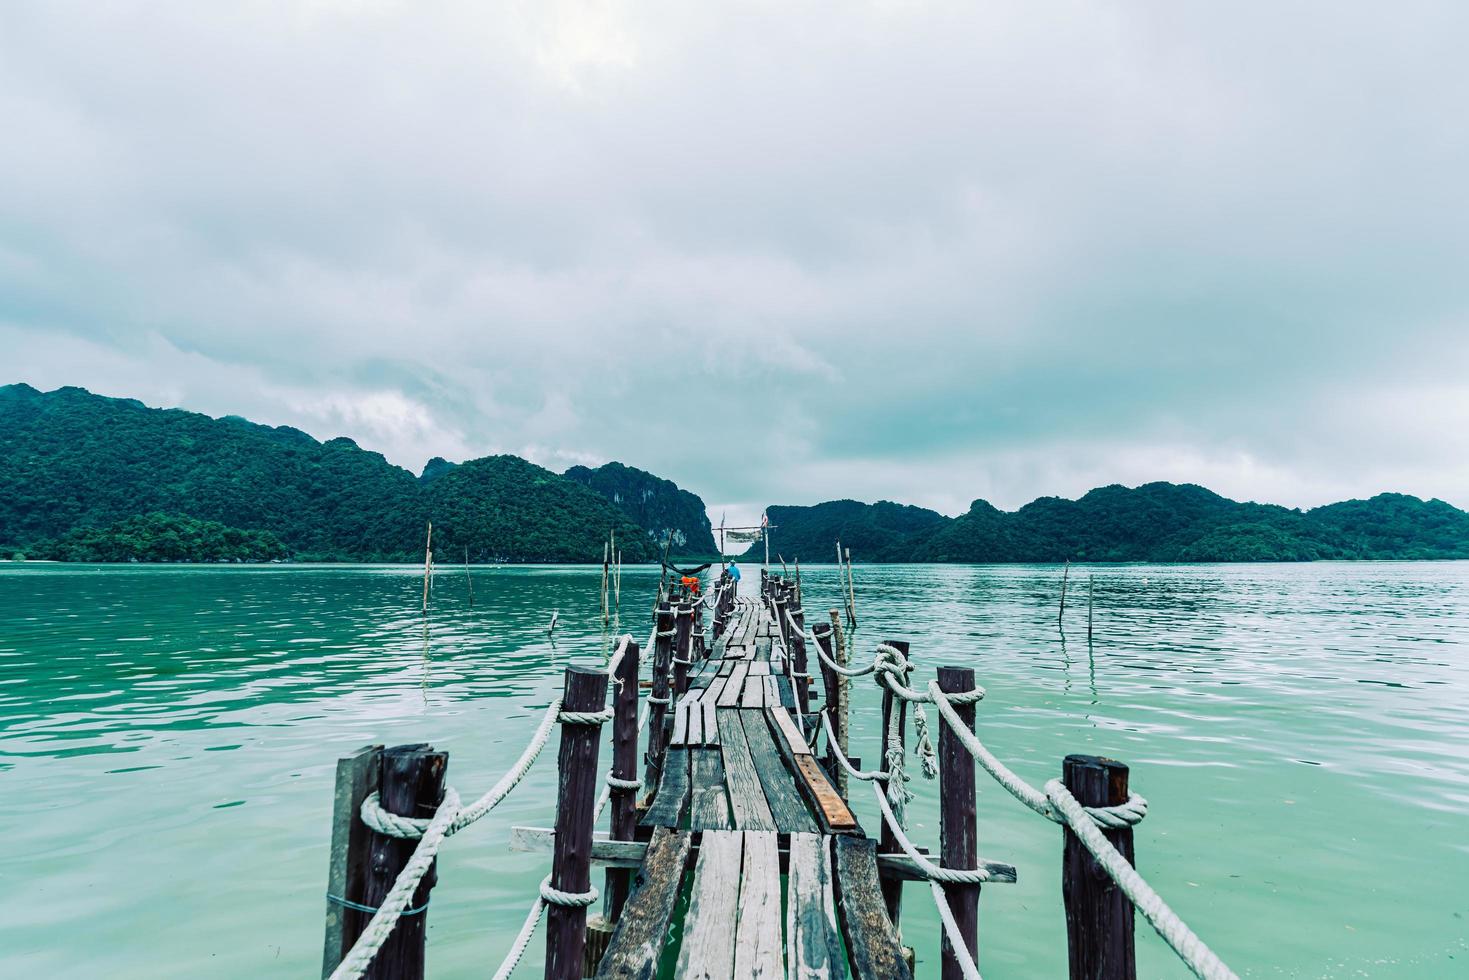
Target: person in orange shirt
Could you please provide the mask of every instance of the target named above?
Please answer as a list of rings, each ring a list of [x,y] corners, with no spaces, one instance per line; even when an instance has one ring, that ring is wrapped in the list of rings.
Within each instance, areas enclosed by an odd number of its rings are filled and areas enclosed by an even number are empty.
[[[680,581],[682,585],[686,587],[694,595],[699,595],[700,581],[697,576],[683,576]]]

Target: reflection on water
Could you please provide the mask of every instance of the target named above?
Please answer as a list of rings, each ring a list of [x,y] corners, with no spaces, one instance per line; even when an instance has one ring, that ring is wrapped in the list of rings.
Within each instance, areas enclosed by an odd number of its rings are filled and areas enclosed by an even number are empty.
[[[333,759],[366,742],[430,741],[451,751],[450,781],[478,793],[518,754],[569,660],[595,655],[600,639],[599,568],[475,568],[473,609],[462,572],[437,577],[429,617],[421,616],[422,572],[409,567],[112,568],[0,565],[0,821],[8,841],[0,860],[0,975],[107,976],[302,975],[317,964]],[[990,694],[978,709],[981,737],[1033,783],[1054,776],[1068,751],[1093,751],[1125,759],[1154,810],[1137,835],[1142,870],[1237,970],[1258,976],[1456,976],[1465,959],[1469,866],[1469,746],[1468,566],[1451,564],[1074,567],[1064,624],[1057,623],[1061,569],[1041,566],[857,567],[860,651],[889,636],[909,638],[922,682],[942,663],[972,665]],[[544,870],[544,856],[507,853],[511,824],[549,825],[555,766],[544,760],[496,815],[446,848],[430,923],[430,960],[436,976],[476,975],[500,959]],[[981,780],[980,837],[984,854],[1018,864],[1021,883],[984,889],[981,962],[987,977],[1064,975],[1058,832]],[[912,889],[902,923],[926,977],[937,972],[937,923],[924,893]],[[646,637],[653,570],[626,568],[621,622]],[[875,691],[859,682],[852,738],[873,759],[879,743]],[[840,606],[834,570],[803,565],[807,610]],[[916,780],[912,833],[936,846],[936,785]],[[1143,976],[1181,975],[1159,941],[1139,934]],[[1088,636],[1083,573],[1093,574],[1094,631]],[[875,811],[857,794],[858,816],[875,827]],[[546,635],[552,609],[560,611],[556,647]]]

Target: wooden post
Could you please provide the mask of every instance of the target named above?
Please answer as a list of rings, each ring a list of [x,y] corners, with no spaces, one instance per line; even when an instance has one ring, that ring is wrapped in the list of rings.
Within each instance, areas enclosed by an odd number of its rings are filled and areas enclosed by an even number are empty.
[[[939,754],[940,776],[940,851],[943,867],[965,869],[978,867],[975,761],[948,724],[939,723]],[[944,884],[944,891],[970,956],[978,963],[977,920],[980,886],[976,884]],[[937,672],[939,687],[947,693],[966,692],[975,687],[975,671],[970,668],[940,667]],[[942,980],[963,980],[964,972],[945,930],[942,943]],[[972,733],[975,725],[975,705],[955,704],[955,713]]]
[[[1067,925],[1071,980],[1133,980],[1136,976],[1134,936],[1134,912],[1132,904],[1068,828],[1064,831],[1063,892]],[[1075,754],[1067,756],[1063,763],[1063,783],[1082,806],[1113,806],[1127,802],[1129,774],[1127,765],[1107,758]],[[1104,835],[1130,863],[1135,863],[1133,829],[1103,830]]]
[[[833,736],[838,730],[836,713],[840,703],[839,675],[826,664],[825,660],[818,658],[823,681],[825,699],[822,710],[826,714]],[[833,785],[843,799],[847,799],[847,786],[846,771],[836,760],[836,742],[828,737],[826,759],[824,765]],[[835,662],[833,648],[833,630],[828,624],[819,623],[812,627],[812,633],[819,650]]]
[[[777,633],[782,645],[789,649],[788,626],[785,615],[787,604],[785,598],[786,593],[783,583],[777,583],[772,592],[770,599],[771,612],[777,626]]]
[[[837,737],[837,744],[856,769],[856,760],[852,759],[849,749],[849,726],[850,686],[848,677],[837,674],[836,712],[833,721]],[[844,667],[849,666],[840,611],[836,609],[828,609],[828,615],[832,628],[834,655],[834,661]],[[848,780],[843,771],[840,783],[843,798],[847,798]]]
[[[370,852],[370,830],[359,818],[362,801],[379,787],[382,745],[368,745],[337,761],[327,888],[327,896],[364,905]],[[322,976],[327,977],[334,971],[368,921],[368,914],[349,908],[329,897],[326,907]]]
[[[630,781],[636,778],[638,727],[639,646],[634,642],[629,642],[619,666],[612,694],[614,708],[612,762],[611,773],[616,778]],[[636,790],[614,787],[610,789],[610,834],[612,839],[633,841],[636,833]],[[609,922],[617,921],[630,891],[634,870],[610,868],[606,872],[606,894],[605,917]]]
[[[647,796],[655,791],[661,778],[663,759],[669,737],[665,723],[671,704],[670,666],[673,637],[668,634],[673,630],[674,614],[668,602],[659,604],[655,618],[656,630],[654,644],[650,697],[649,732],[647,753],[645,759],[644,792]]]
[[[808,674],[808,654],[805,636],[804,613],[799,600],[799,590],[794,589],[790,593],[792,604],[787,610],[792,622],[791,635],[787,645],[791,666],[795,675]],[[800,715],[803,717],[809,713],[811,678],[797,675],[794,679],[794,687]]]
[[[1059,606],[1058,609],[1058,626],[1063,625],[1065,604],[1069,574],[1069,558],[1063,568],[1063,579],[1061,585]]]
[[[693,610],[691,604],[686,600],[682,600],[676,609],[673,660],[673,696],[676,700],[687,691],[689,666],[692,661],[692,644]]]
[[[598,792],[600,725],[562,724],[558,760],[559,780],[551,886],[561,891],[580,893],[590,890],[590,859],[595,801]],[[544,977],[548,980],[581,980],[584,961],[587,908],[550,904],[547,910],[546,951]],[[566,667],[562,712],[596,712],[604,709],[608,679],[605,670],[580,666]]]
[[[1093,578],[1089,572],[1087,583],[1087,636],[1089,644],[1093,638]]]
[[[879,750],[880,771],[889,772],[887,753],[888,744],[887,737],[890,721],[895,715],[899,745],[905,744],[906,702],[896,697],[884,688],[882,700],[882,719]],[[889,877],[881,879],[881,887],[889,916],[895,928],[899,927],[902,896],[902,880]],[[901,849],[887,821],[882,820],[878,853],[900,853]],[[909,642],[887,639],[886,644],[899,650],[906,660],[909,652]]]
[[[431,547],[432,537],[432,524],[430,520],[427,524],[426,541],[426,546],[423,581],[423,600],[422,611],[426,616],[429,595],[432,560],[432,551]]]
[[[442,799],[449,754],[435,751],[427,743],[395,746],[382,751],[379,783],[381,807],[390,813],[417,818],[432,817]],[[428,910],[402,916],[364,975],[369,980],[420,980],[424,975],[426,929]],[[374,908],[380,906],[419,842],[415,839],[402,839],[371,832],[371,853],[364,904]],[[409,902],[408,909],[424,908],[437,879],[437,863],[428,870]]]

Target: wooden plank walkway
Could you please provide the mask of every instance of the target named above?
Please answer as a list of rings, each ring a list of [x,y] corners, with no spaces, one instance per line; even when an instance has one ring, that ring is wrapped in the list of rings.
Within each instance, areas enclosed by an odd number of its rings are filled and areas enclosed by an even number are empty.
[[[595,975],[600,978],[652,978],[673,964],[675,976],[707,978],[911,978],[896,935],[882,902],[875,847],[812,754],[797,717],[789,657],[771,615],[754,599],[739,599],[723,634],[714,638],[708,659],[690,666],[688,690],[676,700],[670,741],[659,785],[640,822],[653,833],[637,876],[641,884],[626,905]],[[674,921],[682,894],[688,905],[680,924]],[[678,935],[676,960],[667,939]]]

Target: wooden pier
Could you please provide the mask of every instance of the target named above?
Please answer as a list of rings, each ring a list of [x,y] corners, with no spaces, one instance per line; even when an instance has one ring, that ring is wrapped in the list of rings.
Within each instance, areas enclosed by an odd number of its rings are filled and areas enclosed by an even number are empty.
[[[1015,868],[976,854],[975,760],[1019,800],[1063,827],[1065,912],[1072,978],[1134,978],[1133,915],[1135,905],[1199,977],[1234,977],[1132,870],[1132,826],[1146,814],[1146,802],[1128,792],[1126,765],[1088,756],[1067,757],[1063,777],[1037,790],[1002,765],[974,737],[976,689],[970,667],[941,668],[926,692],[912,688],[908,644],[887,640],[869,667],[845,667],[839,615],[807,632],[798,583],[761,572],[759,597],[742,597],[726,573],[703,598],[677,586],[659,598],[651,643],[651,679],[639,724],[641,647],[626,636],[605,670],[569,666],[563,698],[551,705],[531,745],[500,783],[467,807],[444,781],[447,756],[427,746],[369,747],[339,763],[323,976],[421,978],[434,853],[445,837],[480,818],[509,793],[534,761],[555,722],[562,724],[555,827],[514,827],[512,848],[552,852],[551,871],[496,979],[509,977],[545,909],[546,980],[677,977],[893,980],[914,976],[914,956],[900,936],[904,882],[920,882],[931,891],[945,929],[938,970],[945,980],[977,980],[980,885],[1015,882]],[[845,747],[849,679],[868,673],[884,692],[880,769],[864,772]],[[909,750],[940,780],[939,854],[908,841],[902,817]],[[871,782],[882,816],[875,835],[864,828],[849,805],[847,786]],[[929,742],[923,703],[940,711],[937,752]],[[603,723],[612,726],[610,769],[598,764]],[[593,832],[605,806],[610,806],[610,832]],[[904,745],[909,720],[919,741]]]

